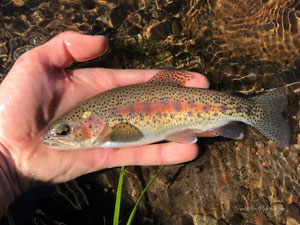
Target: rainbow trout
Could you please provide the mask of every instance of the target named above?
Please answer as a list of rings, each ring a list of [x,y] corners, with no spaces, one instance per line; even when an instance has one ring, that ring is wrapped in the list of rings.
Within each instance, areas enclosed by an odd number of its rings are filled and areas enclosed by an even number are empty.
[[[183,87],[182,85],[193,77],[191,73],[179,71],[159,71],[149,82],[116,88],[100,94],[74,107],[55,121],[45,132],[42,138],[45,144],[51,148],[64,150],[73,149],[83,149],[97,147],[110,147],[115,148],[148,144],[164,140],[190,144],[197,141],[197,133],[209,131],[227,138],[236,139],[243,138],[241,122],[252,126],[280,146],[289,146],[290,129],[281,115],[287,104],[287,96],[280,90],[272,91],[259,96],[244,98],[220,91],[197,88]]]

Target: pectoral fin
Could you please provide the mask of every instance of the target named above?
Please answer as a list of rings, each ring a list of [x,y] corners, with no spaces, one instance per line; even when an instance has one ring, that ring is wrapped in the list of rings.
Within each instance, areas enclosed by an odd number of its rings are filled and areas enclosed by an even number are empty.
[[[93,145],[95,145],[97,143],[103,143],[109,140],[110,138],[111,133],[111,129],[106,123],[105,125],[102,130],[102,131],[97,134],[97,138],[94,141]]]
[[[192,144],[196,142],[197,142],[197,137],[193,131],[189,130],[184,130],[179,132],[173,133],[167,136],[168,141],[169,140],[177,143]]]
[[[143,133],[136,127],[133,125],[129,123],[120,123],[111,128],[110,137],[110,141],[115,142],[132,142],[137,141],[144,137]]]
[[[243,132],[243,127],[242,123],[238,122],[231,122],[221,127],[216,128],[209,130],[209,131],[221,136],[232,139],[239,140],[243,138],[244,137]]]

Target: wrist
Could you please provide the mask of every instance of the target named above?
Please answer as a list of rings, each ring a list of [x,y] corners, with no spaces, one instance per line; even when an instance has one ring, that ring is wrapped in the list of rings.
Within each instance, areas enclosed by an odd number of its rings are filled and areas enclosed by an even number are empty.
[[[23,179],[19,177],[21,177],[19,173],[17,171],[13,162],[13,160],[11,156],[5,147],[1,144],[0,145],[0,219],[4,216],[9,205],[20,195],[25,191],[28,189],[28,185],[22,185],[23,182],[28,183]]]

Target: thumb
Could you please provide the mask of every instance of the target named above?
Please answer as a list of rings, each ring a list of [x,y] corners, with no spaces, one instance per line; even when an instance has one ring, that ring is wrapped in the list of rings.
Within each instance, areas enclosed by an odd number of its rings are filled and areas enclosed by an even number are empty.
[[[93,36],[82,34],[75,32],[71,31],[67,31],[58,35],[43,45],[40,46],[33,49],[40,57],[40,59],[44,64],[53,66],[59,69],[62,69],[71,65],[75,60],[80,62],[95,58],[98,56],[102,55],[107,51],[108,47],[108,39],[104,36]]]

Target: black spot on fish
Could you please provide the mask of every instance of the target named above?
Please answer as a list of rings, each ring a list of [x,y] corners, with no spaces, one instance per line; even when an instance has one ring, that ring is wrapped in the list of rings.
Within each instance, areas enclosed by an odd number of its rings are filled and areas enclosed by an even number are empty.
[[[189,118],[190,117],[194,116],[193,115],[193,114],[190,110],[188,113]]]
[[[237,105],[236,108],[236,112],[239,113],[243,110],[242,109],[240,105]]]
[[[247,116],[250,116],[252,111],[251,108],[251,106],[247,106],[245,111]]]
[[[235,100],[232,98],[229,99],[229,104],[231,105],[235,105]]]
[[[199,113],[197,113],[197,118],[201,118],[201,114]]]
[[[144,119],[144,115],[141,113],[139,113],[140,119],[141,120],[143,121]]]
[[[217,96],[214,97],[214,102],[216,103],[220,103],[220,98]]]
[[[195,104],[195,100],[193,99],[189,99],[188,102],[188,103],[192,108]]]
[[[119,115],[118,118],[119,122],[123,122],[124,119],[122,115]]]

